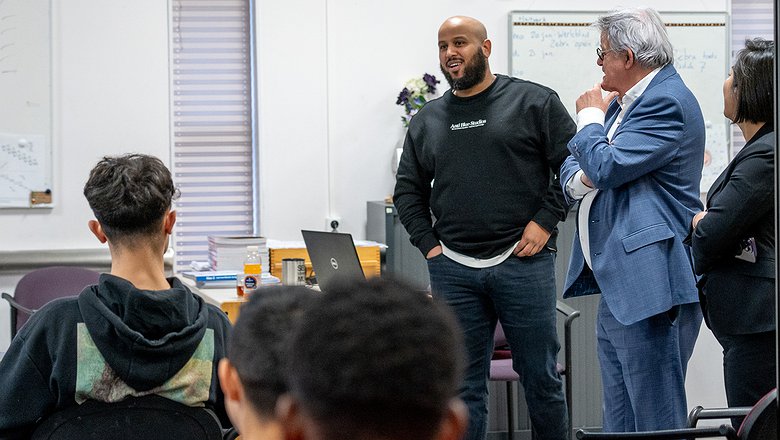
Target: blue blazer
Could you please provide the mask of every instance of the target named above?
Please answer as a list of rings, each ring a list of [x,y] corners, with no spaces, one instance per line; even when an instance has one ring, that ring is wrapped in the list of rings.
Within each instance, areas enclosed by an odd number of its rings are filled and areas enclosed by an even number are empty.
[[[672,65],[666,65],[653,79],[644,92],[627,110],[610,143],[606,137],[620,110],[617,100],[611,103],[606,114],[606,126],[589,124],[577,133],[568,144],[570,154],[561,167],[561,185],[569,203],[573,203],[566,192],[565,184],[581,168],[599,190],[592,204],[589,217],[589,230],[592,273],[585,263],[578,232],[575,237],[564,290],[564,297],[601,293],[613,315],[626,326],[665,311],[676,305],[698,302],[689,249],[683,242],[694,214],[702,209],[700,198],[700,183],[705,142],[705,130],[700,106]]]

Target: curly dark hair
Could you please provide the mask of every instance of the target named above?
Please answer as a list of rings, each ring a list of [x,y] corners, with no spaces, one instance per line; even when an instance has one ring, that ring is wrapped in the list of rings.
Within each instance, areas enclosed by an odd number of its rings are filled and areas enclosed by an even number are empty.
[[[284,357],[286,347],[294,327],[299,321],[305,308],[314,298],[314,292],[304,287],[294,287],[281,286],[265,289],[259,293],[253,294],[248,302],[241,307],[241,311],[231,334],[227,348],[227,357],[236,369],[249,401],[254,409],[264,418],[274,418],[275,405],[279,396],[287,391],[284,372],[288,367]]]
[[[746,121],[756,123],[772,121],[774,116],[773,94],[774,74],[774,41],[759,38],[745,40],[745,47],[738,52],[732,69],[733,75],[733,81],[732,85],[737,98],[737,108],[734,122],[741,122]]]
[[[426,294],[398,281],[373,279],[366,281],[344,283],[317,297],[305,313],[288,349],[288,357],[292,360],[289,371],[290,392],[305,413],[315,421],[326,439],[400,438],[413,440],[432,438],[446,412],[451,400],[457,396],[463,369],[463,349],[456,322],[449,308]]]
[[[84,194],[96,218],[100,223],[106,236],[114,242],[131,240],[135,237],[154,234],[158,231],[166,211],[171,208],[173,200],[178,196],[178,192],[174,186],[170,172],[159,158],[141,154],[128,154],[122,156],[104,157],[92,170],[84,187]]]

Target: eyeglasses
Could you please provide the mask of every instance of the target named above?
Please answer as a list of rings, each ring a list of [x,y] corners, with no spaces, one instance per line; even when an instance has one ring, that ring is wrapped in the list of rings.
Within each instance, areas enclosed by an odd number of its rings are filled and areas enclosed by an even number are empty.
[[[610,49],[604,50],[599,47],[596,48],[596,53],[598,57],[601,61],[604,61],[605,55],[606,53],[611,52],[617,51],[617,49]]]

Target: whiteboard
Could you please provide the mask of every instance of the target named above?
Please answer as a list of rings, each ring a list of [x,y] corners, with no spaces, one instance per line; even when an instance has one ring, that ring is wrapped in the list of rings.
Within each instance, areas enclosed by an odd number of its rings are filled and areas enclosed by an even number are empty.
[[[591,25],[603,12],[536,12],[512,11],[509,18],[509,50],[511,75],[539,83],[555,90],[570,113],[574,118],[576,99],[586,90],[593,87],[604,76],[596,62],[596,49],[600,43],[600,31]],[[730,123],[723,115],[723,103],[722,86],[730,68],[728,15],[724,12],[661,12],[674,50],[674,66],[698,100],[704,116],[706,129],[705,166],[700,187],[706,190],[729,162]]]
[[[0,107],[0,208],[52,207],[51,120],[51,92],[50,5],[49,0],[1,0],[0,5],[0,96],[2,100]]]

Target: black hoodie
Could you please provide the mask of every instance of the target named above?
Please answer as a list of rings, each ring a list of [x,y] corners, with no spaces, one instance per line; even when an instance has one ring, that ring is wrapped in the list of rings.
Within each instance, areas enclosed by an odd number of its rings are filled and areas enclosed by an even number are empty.
[[[157,394],[193,406],[205,406],[214,409],[225,426],[230,426],[224,411],[223,398],[217,379],[217,363],[224,355],[230,324],[225,314],[216,307],[207,304],[175,278],[168,279],[172,288],[162,291],[140,290],[124,279],[103,273],[98,285],[88,287],[76,298],[67,298],[54,301],[35,313],[17,335],[0,363],[0,438],[25,438],[34,427],[36,421],[58,410],[91,399],[106,401],[118,401],[129,395]]]

